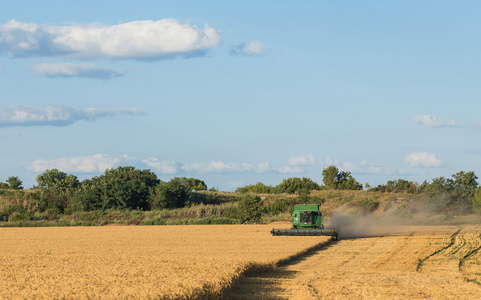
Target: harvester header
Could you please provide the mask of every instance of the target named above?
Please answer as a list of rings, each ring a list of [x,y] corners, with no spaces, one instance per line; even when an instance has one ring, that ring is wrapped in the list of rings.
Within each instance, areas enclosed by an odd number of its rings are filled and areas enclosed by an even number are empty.
[[[303,204],[299,205],[295,205],[294,210],[292,214],[292,229],[272,229],[271,234],[275,236],[332,236],[333,240],[338,240],[338,232],[333,228],[325,228],[323,222],[323,217],[321,212],[319,208],[321,206],[318,204]]]

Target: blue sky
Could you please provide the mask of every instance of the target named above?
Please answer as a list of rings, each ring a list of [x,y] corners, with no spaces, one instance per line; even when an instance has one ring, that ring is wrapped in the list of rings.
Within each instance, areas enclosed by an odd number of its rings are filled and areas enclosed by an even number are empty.
[[[102,174],[106,168],[128,165],[153,170],[163,181],[180,175],[204,180],[208,186],[230,191],[237,187],[258,182],[274,185],[289,177],[308,177],[321,184],[321,170],[331,164],[351,173],[359,182],[373,186],[400,178],[420,182],[442,176],[449,177],[460,170],[481,172],[481,91],[479,81],[481,77],[481,4],[476,1],[261,1],[82,1],[64,0],[36,1],[16,0],[3,5],[0,16],[0,182],[17,175],[27,188],[34,185],[36,176],[47,169],[56,168],[83,179]]]

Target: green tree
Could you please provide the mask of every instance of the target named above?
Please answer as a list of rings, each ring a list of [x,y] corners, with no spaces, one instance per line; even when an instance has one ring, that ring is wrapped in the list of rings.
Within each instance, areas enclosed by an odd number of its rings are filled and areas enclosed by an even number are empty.
[[[104,193],[103,188],[106,187],[102,184],[102,180],[97,177],[90,179],[86,179],[81,182],[80,186],[71,200],[70,206],[73,211],[85,211],[100,210],[104,209],[102,201]]]
[[[453,189],[454,197],[457,203],[462,204],[471,204],[473,200],[475,192],[478,186],[477,179],[478,178],[473,171],[466,172],[462,171],[452,175],[452,179],[448,180]]]
[[[116,168],[106,170],[104,174],[96,178],[92,179],[90,195],[94,197],[99,194],[102,209],[108,209],[112,208],[119,209],[123,209],[127,208],[134,209],[148,209],[150,196],[151,192],[160,181],[155,174],[149,170],[139,170],[132,166],[121,166]]]
[[[431,183],[424,181],[420,188],[422,191],[430,195],[436,195],[442,193],[449,193],[453,190],[453,186],[449,180],[442,176],[443,177],[434,178]]]
[[[152,194],[151,199],[151,207],[154,209],[168,209],[184,207],[186,202],[190,199],[191,195],[191,191],[190,187],[186,185],[183,181],[178,178],[174,178],[167,182],[160,182],[155,188]]]
[[[336,166],[332,165],[328,167],[323,169],[322,173],[324,186],[328,189],[337,189],[337,178],[339,171],[339,170]]]
[[[320,189],[319,185],[310,179],[305,177],[301,178],[295,177],[291,178],[288,178],[283,180],[280,184],[276,186],[276,190],[279,192],[283,193],[283,192],[291,194],[298,193],[302,191],[306,192],[309,191],[314,190],[318,190]]]
[[[445,210],[449,209],[452,211],[456,211],[461,214],[468,213],[472,210],[476,209],[475,193],[478,187],[477,178],[478,178],[473,171],[466,172],[461,171],[452,175],[452,178],[448,179],[441,177],[433,179],[431,183],[425,182],[421,185],[420,190],[426,194],[428,202],[431,207],[441,207]]]
[[[337,183],[337,189],[340,190],[362,190],[363,186],[353,178],[350,172],[348,172],[340,171],[336,179]]]
[[[255,222],[261,220],[264,210],[260,196],[255,196],[247,193],[239,203],[238,216],[239,220],[243,223],[249,221]]]
[[[179,180],[185,185],[192,190],[199,191],[205,191],[208,189],[207,186],[204,181],[200,180],[201,179],[182,177],[176,177],[176,180]]]
[[[364,187],[353,178],[350,172],[340,171],[337,167],[333,165],[323,169],[322,173],[324,186],[328,189],[347,190],[360,190]]]
[[[38,175],[36,179],[39,188],[55,194],[60,194],[74,189],[78,187],[79,183],[78,178],[74,175],[70,175],[57,169],[49,169]]]
[[[71,202],[71,210],[82,211],[117,209],[140,209],[144,210],[149,209],[150,203],[150,196],[154,188],[160,181],[155,174],[149,170],[140,170],[130,166],[122,166],[112,169],[108,169],[101,175],[82,181],[76,193]]]
[[[23,189],[22,185],[23,183],[18,177],[14,176],[10,176],[7,180],[8,185],[9,183],[9,188],[17,190],[19,190]]]
[[[263,194],[275,192],[273,187],[269,185],[265,185],[265,184],[261,182],[257,182],[255,185],[251,185],[253,184],[246,186],[237,188],[236,191],[237,192],[244,194],[247,193],[259,193]]]
[[[419,188],[417,183],[410,181],[402,179],[399,179],[395,180],[391,180],[387,181],[387,183],[383,185],[380,185],[375,189],[381,192],[392,192],[407,193],[411,193],[413,194],[419,191],[420,188]]]
[[[377,202],[372,199],[368,198],[363,198],[365,199],[361,199],[357,204],[357,206],[359,210],[361,213],[366,214],[374,212],[379,206],[379,202]]]
[[[52,209],[58,212],[63,212],[65,208],[68,208],[70,204],[70,200],[76,192],[79,185],[80,184],[76,176],[68,174],[57,169],[49,169],[40,174],[36,178],[39,190],[39,208],[42,210]]]
[[[474,194],[473,201],[473,211],[477,214],[481,214],[481,187],[478,187],[475,192]]]

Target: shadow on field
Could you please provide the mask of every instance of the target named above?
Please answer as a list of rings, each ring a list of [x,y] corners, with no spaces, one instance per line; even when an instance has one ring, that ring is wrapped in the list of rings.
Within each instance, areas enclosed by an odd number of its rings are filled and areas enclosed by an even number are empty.
[[[312,248],[303,253],[285,260],[277,264],[277,266],[272,270],[254,273],[248,272],[235,281],[231,287],[223,293],[221,299],[287,299],[291,298],[286,293],[285,280],[296,277],[297,271],[287,270],[289,266],[298,264],[312,256],[316,255],[318,253],[336,245],[337,241],[330,241],[322,245]]]

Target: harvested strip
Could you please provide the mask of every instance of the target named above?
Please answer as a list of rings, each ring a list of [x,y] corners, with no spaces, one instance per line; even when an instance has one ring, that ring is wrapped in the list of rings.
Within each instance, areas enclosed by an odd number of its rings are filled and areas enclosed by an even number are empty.
[[[456,238],[462,229],[463,228],[461,228],[451,235],[451,239],[449,244],[435,251],[431,254],[420,260],[419,261],[419,262],[416,269],[419,272],[421,272],[422,267],[427,260],[432,257],[454,245]]]
[[[244,287],[234,295],[234,299],[356,299],[364,298],[393,299],[417,299],[421,298],[448,299],[481,299],[481,288],[463,279],[459,274],[431,272],[431,267],[421,273],[417,271],[419,261],[433,253],[445,253],[453,239],[453,235],[459,228],[447,227],[418,227],[407,232],[422,232],[411,235],[385,236],[342,240],[329,244],[321,250],[280,267],[271,272],[241,279]],[[466,262],[475,260],[479,264],[480,250],[467,257]],[[481,228],[474,226],[473,231],[481,232]],[[430,259],[429,264],[441,261]]]

